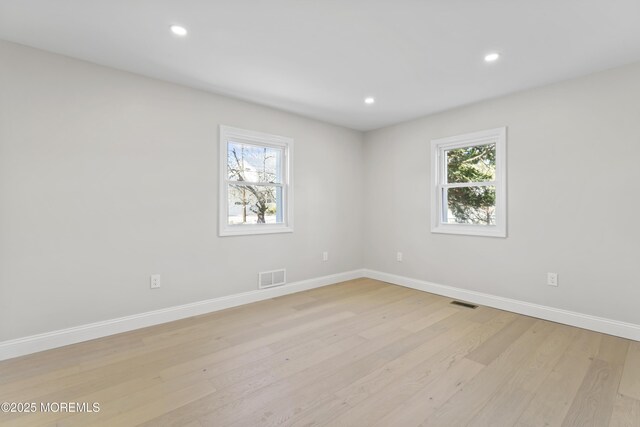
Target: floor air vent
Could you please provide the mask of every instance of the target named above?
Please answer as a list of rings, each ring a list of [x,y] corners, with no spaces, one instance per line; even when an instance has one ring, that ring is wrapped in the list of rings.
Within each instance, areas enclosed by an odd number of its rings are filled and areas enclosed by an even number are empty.
[[[286,282],[286,269],[279,269],[281,270],[276,270],[264,272],[259,272],[259,289],[272,288],[270,287],[283,286]]]
[[[472,304],[460,301],[452,301],[451,304],[468,308],[475,309],[479,306]]]

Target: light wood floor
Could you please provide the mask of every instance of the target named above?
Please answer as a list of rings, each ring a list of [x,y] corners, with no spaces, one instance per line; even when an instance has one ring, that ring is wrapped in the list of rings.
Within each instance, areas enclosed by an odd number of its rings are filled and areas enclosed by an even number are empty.
[[[0,402],[99,402],[100,412],[88,414],[49,413],[19,414],[0,413],[0,424],[14,426],[58,425],[63,426],[261,426],[466,426],[640,426],[640,343],[484,307],[473,309],[452,306],[449,299],[372,280],[357,280],[15,359],[0,363]]]

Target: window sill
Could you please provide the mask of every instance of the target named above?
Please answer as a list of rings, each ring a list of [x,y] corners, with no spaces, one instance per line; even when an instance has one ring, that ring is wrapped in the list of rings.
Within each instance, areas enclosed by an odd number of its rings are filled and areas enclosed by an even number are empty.
[[[493,237],[506,238],[507,236],[505,229],[494,226],[479,226],[459,224],[442,224],[431,228],[431,233],[465,235],[474,236]]]
[[[236,226],[228,226],[219,231],[219,236],[222,237],[236,236],[251,235],[273,234],[280,233],[293,233],[293,227],[281,225],[274,226],[266,225],[238,225]]]

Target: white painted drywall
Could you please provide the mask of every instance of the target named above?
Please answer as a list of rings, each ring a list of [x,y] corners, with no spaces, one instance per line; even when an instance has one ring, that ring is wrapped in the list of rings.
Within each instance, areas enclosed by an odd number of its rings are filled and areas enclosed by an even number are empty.
[[[286,267],[289,283],[362,267],[362,133],[275,110],[0,41],[0,341],[257,289],[257,272]],[[222,124],[295,138],[295,233],[223,238],[217,237],[218,126]],[[149,277],[153,272],[162,274],[162,289],[149,290]],[[330,262],[322,262],[323,250],[331,253]]]
[[[365,137],[365,268],[528,302],[639,324],[640,283],[638,279],[640,188],[640,63],[481,103],[367,133]],[[508,126],[507,158],[508,162],[508,235],[507,239],[436,234],[430,233],[430,140],[502,126]],[[559,287],[546,286],[546,272],[559,273]],[[403,263],[396,262],[396,251],[403,251]]]

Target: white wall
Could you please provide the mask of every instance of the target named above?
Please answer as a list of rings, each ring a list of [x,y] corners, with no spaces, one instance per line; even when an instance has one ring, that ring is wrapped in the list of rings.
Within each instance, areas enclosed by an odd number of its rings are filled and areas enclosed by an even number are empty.
[[[258,271],[287,267],[289,282],[362,268],[362,134],[261,106],[174,85],[5,42],[0,42],[0,341],[256,289]],[[295,233],[287,234],[221,238],[217,236],[218,126],[223,124],[295,138]],[[149,290],[149,274],[162,273],[162,289]],[[328,249],[331,261],[323,264],[320,252]]]
[[[640,254],[640,89],[640,63],[586,77],[477,104],[367,133],[365,137],[365,267],[385,272],[456,287],[622,321],[640,324],[640,283],[638,269]],[[507,158],[508,164],[508,239],[430,234],[430,140],[500,126],[508,126]],[[546,286],[546,272],[559,272],[559,288]],[[395,262],[396,251],[404,252],[404,263]]]

